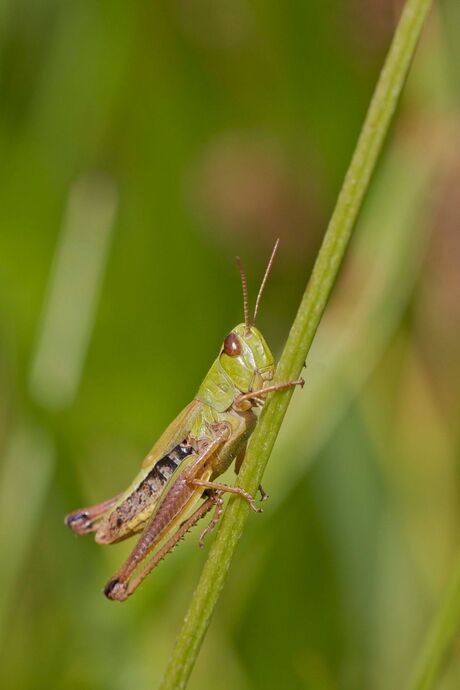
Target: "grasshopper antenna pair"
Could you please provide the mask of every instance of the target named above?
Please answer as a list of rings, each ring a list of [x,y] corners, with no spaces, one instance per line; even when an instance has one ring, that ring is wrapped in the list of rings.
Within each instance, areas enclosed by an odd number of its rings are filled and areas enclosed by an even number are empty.
[[[243,298],[244,320],[246,331],[249,332],[251,324],[250,319],[250,310],[246,275],[241,257],[237,256],[236,259],[241,278]],[[257,296],[252,320],[252,324],[255,324],[262,294],[264,290],[268,277],[270,273],[279,244],[280,241],[278,237],[275,243],[260,286]]]

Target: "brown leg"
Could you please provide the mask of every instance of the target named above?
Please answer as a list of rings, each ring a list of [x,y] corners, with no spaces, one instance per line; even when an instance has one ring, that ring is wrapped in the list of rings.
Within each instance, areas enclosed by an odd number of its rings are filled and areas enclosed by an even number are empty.
[[[220,492],[216,491],[210,496],[210,500],[212,500],[216,507],[212,518],[206,527],[200,535],[199,540],[199,546],[202,547],[204,546],[204,540],[205,536],[213,530],[218,523],[223,512],[223,500]]]
[[[188,483],[194,486],[208,488],[220,492],[232,493],[240,496],[246,500],[254,512],[263,512],[262,509],[258,507],[253,496],[241,488],[228,486],[229,485],[213,482],[205,481],[197,479],[190,479]]]
[[[300,379],[272,385],[256,391],[251,391],[245,394],[238,396],[233,403],[233,408],[238,409],[240,405],[244,409],[245,407],[244,402],[250,400],[261,402],[260,397],[272,392],[283,390],[298,385],[303,387],[305,383],[304,379]]]
[[[81,535],[96,531],[97,525],[93,521],[100,518],[117,503],[122,494],[119,494],[105,501],[86,508],[82,508],[72,512],[65,517],[65,524],[69,527],[76,533]]]
[[[113,600],[124,601],[134,592],[144,579],[177,544],[185,535],[215,504],[214,498],[210,497],[186,520],[180,526],[170,539],[161,547],[141,571],[134,577],[130,581],[124,582],[114,579],[110,580],[106,586],[104,592],[108,598]]]

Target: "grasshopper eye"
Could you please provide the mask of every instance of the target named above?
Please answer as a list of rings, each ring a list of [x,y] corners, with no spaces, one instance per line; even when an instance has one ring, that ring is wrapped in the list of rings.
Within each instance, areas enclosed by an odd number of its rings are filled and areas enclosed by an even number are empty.
[[[240,340],[236,334],[232,332],[225,338],[223,346],[223,352],[231,357],[236,357],[240,355],[242,351],[241,343]]]

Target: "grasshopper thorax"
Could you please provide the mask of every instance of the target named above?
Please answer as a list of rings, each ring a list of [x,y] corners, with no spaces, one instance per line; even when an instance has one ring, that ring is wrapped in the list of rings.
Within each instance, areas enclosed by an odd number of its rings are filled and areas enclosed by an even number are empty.
[[[239,324],[228,334],[223,343],[219,359],[220,364],[237,389],[244,393],[262,388],[266,382],[273,379],[275,366],[273,356],[264,338],[258,329],[252,325],[248,327],[244,324]]]

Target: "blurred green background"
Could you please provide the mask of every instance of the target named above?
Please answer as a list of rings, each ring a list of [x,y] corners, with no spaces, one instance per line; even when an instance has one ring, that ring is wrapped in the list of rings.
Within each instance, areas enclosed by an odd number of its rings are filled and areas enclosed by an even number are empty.
[[[198,549],[196,531],[159,567],[130,601],[119,606],[104,599],[100,589],[126,556],[131,543],[101,548],[90,537],[77,539],[63,526],[63,516],[72,509],[106,498],[126,486],[162,429],[192,397],[228,330],[243,318],[235,254],[243,256],[253,296],[275,236],[282,245],[262,303],[259,324],[276,354],[280,353],[351,154],[402,3],[393,0],[303,1],[191,0],[158,3],[19,1],[0,4],[0,448],[0,686],[7,689],[144,690],[157,687],[206,554]],[[194,690],[316,689],[385,690],[402,686],[408,676],[451,569],[459,536],[460,284],[460,6],[457,0],[444,0],[432,14],[348,258],[307,365],[305,390],[296,393],[263,484],[271,497],[262,516],[252,516],[189,686]],[[460,688],[460,655],[453,650],[438,686],[446,690]]]

